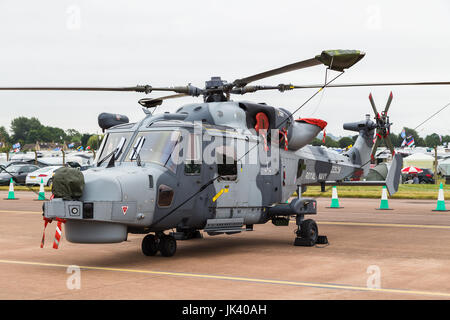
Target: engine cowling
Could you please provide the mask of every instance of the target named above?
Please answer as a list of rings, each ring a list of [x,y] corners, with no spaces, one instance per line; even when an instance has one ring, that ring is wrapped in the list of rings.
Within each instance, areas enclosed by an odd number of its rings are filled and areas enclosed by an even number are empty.
[[[301,118],[296,120],[288,130],[291,130],[291,134],[288,140],[288,149],[293,150],[297,150],[312,142],[315,137],[327,126],[327,122],[323,120],[310,118]]]

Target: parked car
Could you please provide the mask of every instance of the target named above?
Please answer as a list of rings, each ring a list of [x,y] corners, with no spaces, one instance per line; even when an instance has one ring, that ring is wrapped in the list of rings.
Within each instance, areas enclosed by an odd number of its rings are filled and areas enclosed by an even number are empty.
[[[41,178],[45,186],[51,186],[53,178],[54,172],[58,169],[62,167],[60,166],[48,166],[39,169],[30,173],[26,176],[26,184],[29,185],[39,185],[41,182]]]
[[[7,168],[13,165],[30,165],[35,164],[34,161],[34,160],[27,161],[17,160],[10,160],[4,164],[4,167]]]
[[[434,176],[433,172],[429,169],[423,169],[422,168],[423,172],[418,174],[419,182],[419,183],[424,184],[433,184],[435,183]]]
[[[419,180],[419,183],[422,184],[433,184],[435,183],[434,176],[433,172],[429,169],[422,168],[420,169],[424,171],[423,172],[416,174]],[[414,174],[407,174],[402,176],[402,180],[405,181],[412,180],[414,176]]]
[[[29,173],[39,169],[39,167],[35,165],[21,164],[19,165],[11,165],[9,166],[0,173],[0,185],[9,185],[11,177],[12,179],[13,177],[13,181],[17,183],[24,184],[25,182],[26,177]]]

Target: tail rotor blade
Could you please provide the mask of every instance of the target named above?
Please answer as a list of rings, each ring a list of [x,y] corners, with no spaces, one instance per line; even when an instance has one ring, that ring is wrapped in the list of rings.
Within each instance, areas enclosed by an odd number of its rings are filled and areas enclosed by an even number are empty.
[[[378,136],[378,132],[377,135],[375,139],[375,142],[372,148],[371,157],[372,161],[373,160],[375,159],[375,154],[377,149],[380,144],[380,138]]]
[[[379,118],[379,115],[374,102],[371,92],[369,95],[369,100],[371,104],[373,110],[375,114],[376,118]]]
[[[395,149],[389,136],[390,135],[386,135],[384,138],[385,143],[387,147],[388,147],[391,152],[392,155],[395,155]]]
[[[393,97],[392,91],[391,91],[389,96],[384,112],[386,115],[388,111],[392,101]]]

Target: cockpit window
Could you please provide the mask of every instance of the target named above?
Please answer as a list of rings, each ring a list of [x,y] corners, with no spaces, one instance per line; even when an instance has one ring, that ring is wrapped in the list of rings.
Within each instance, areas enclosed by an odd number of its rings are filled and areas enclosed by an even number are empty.
[[[201,151],[202,153],[201,146],[201,137],[198,135],[192,133],[188,135],[187,143],[185,161],[184,171],[186,175],[200,175],[201,171],[201,156],[202,158]]]
[[[125,147],[129,140],[132,134],[132,132],[115,132],[111,133],[108,133],[105,137],[103,142],[102,143],[101,151],[100,155],[97,156],[97,160],[102,159],[109,154],[122,145],[122,151],[125,150]],[[114,156],[116,156],[116,161],[120,155],[121,154],[118,154]]]
[[[131,148],[124,161],[132,161],[136,160],[138,152],[140,161],[144,163],[148,163],[150,162],[159,164],[166,167],[175,173],[176,169],[176,165],[178,161],[178,148],[175,148],[180,140],[180,131],[151,131],[138,133],[133,145],[136,148]]]

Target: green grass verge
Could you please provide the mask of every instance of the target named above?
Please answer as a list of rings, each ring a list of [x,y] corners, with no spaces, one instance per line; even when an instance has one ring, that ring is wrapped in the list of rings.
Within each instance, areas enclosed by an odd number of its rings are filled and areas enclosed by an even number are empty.
[[[398,192],[390,198],[397,199],[432,199],[436,200],[438,196],[439,185],[427,184],[422,185],[420,184],[415,185],[403,184],[399,186]],[[370,186],[366,187],[360,186],[337,186],[338,193],[338,197],[355,198],[381,198],[382,186]],[[303,196],[308,197],[331,197],[332,191],[332,187],[326,187],[326,192],[320,192],[320,186],[309,186]],[[444,196],[446,199],[450,199],[450,185],[444,185]]]

